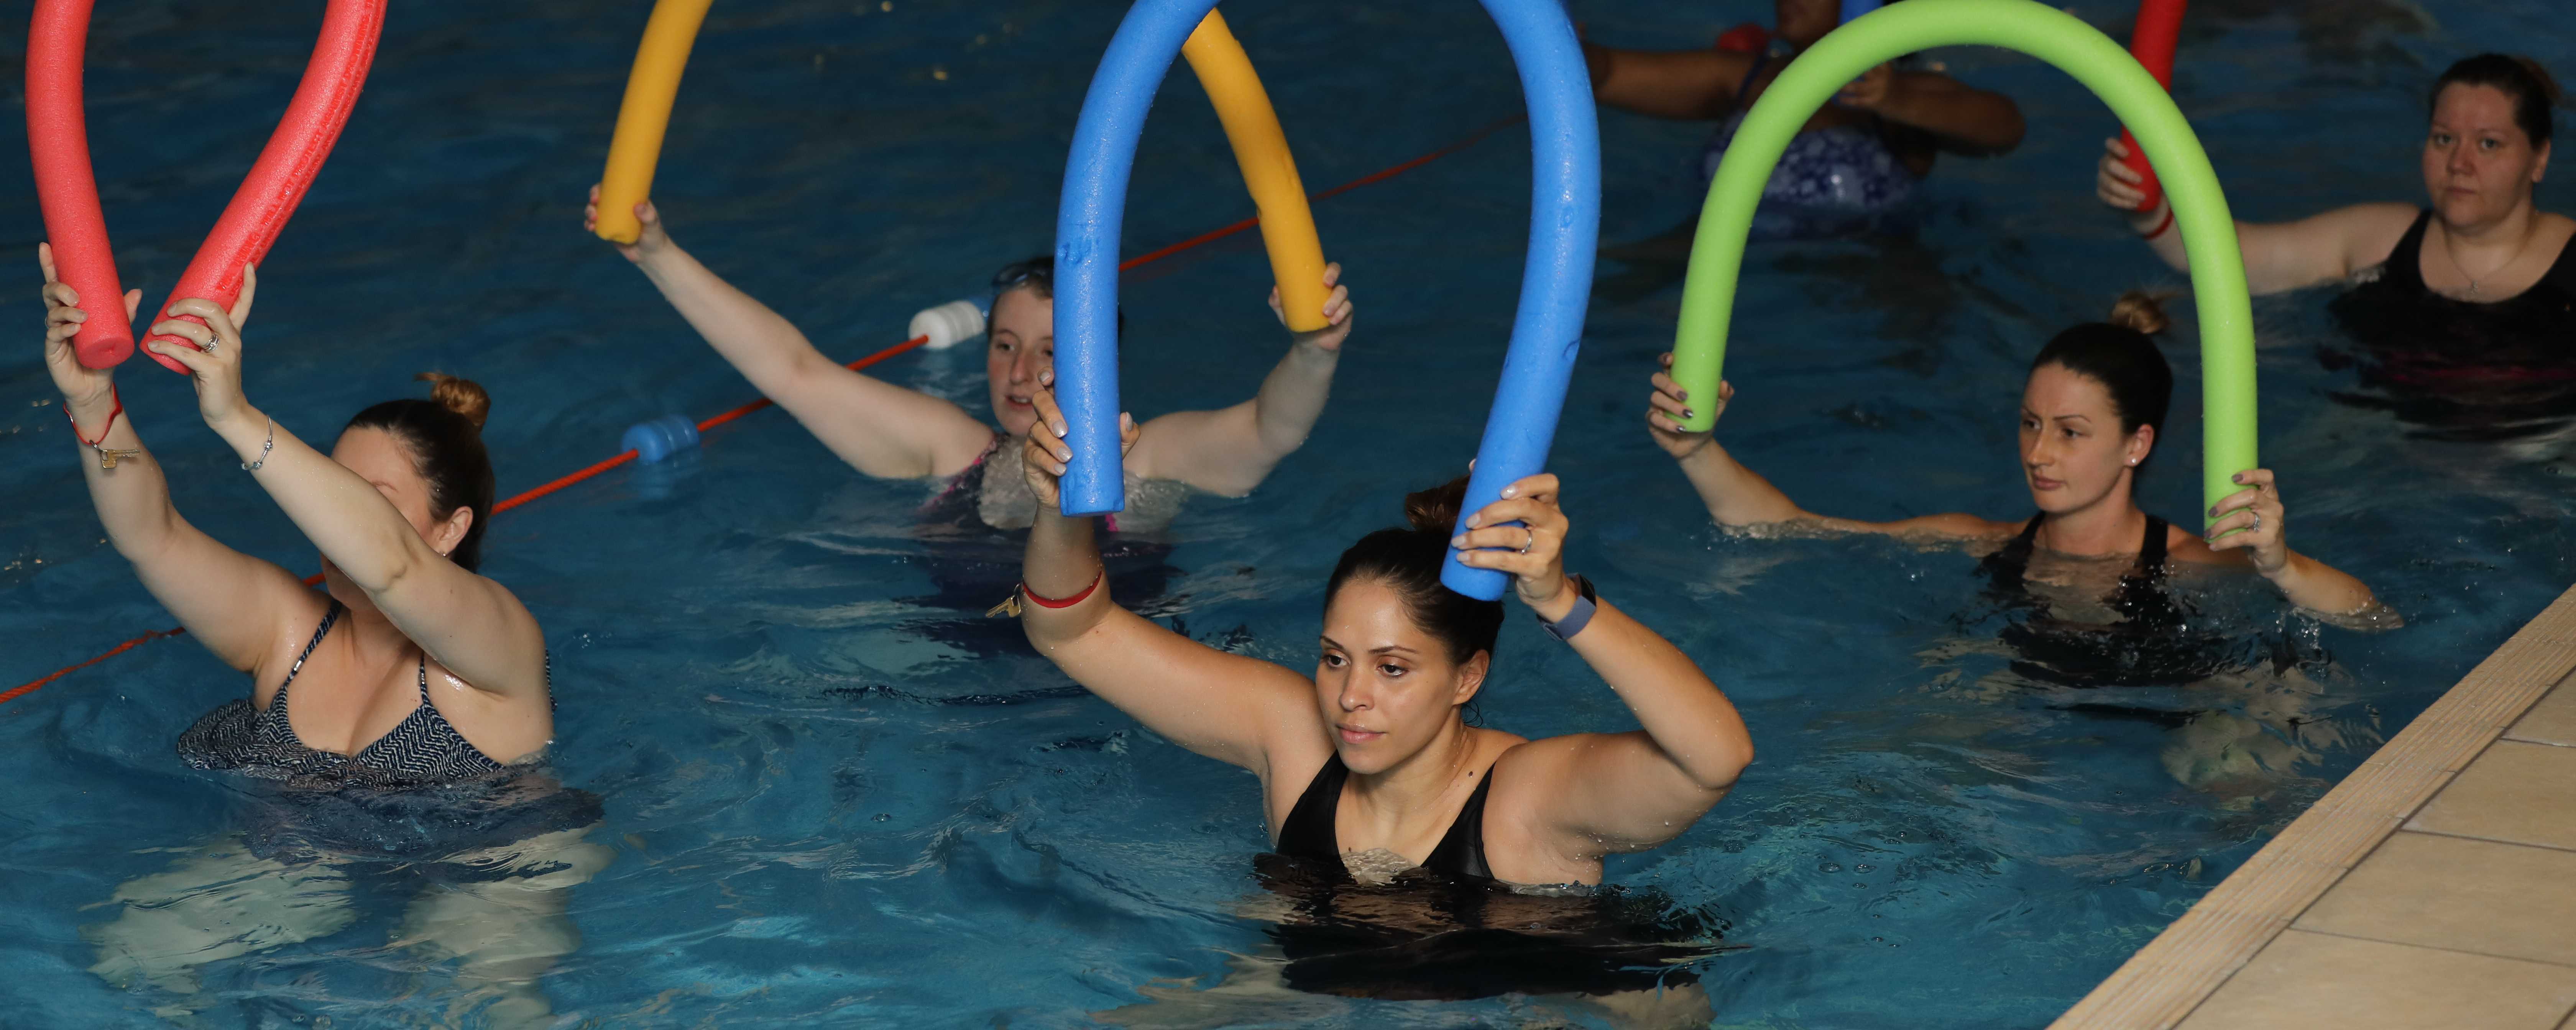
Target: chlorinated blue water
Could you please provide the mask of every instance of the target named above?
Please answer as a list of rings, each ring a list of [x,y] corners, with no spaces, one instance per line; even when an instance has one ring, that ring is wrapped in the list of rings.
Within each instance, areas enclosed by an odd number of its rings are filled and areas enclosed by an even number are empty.
[[[1743,539],[1718,533],[1639,424],[1646,371],[1669,342],[1701,128],[1605,114],[1605,260],[1556,456],[1577,530],[1571,564],[1698,659],[1746,712],[1762,754],[1732,797],[1670,846],[1609,863],[1611,882],[1662,890],[1740,947],[1695,965],[1721,1027],[2036,1027],[2077,999],[2576,578],[2564,439],[2453,440],[2372,404],[2320,290],[2259,302],[2265,458],[2286,485],[2296,546],[2370,581],[2409,624],[2377,636],[2315,626],[2238,582],[2208,600],[2247,671],[2191,688],[2067,695],[2015,681],[1970,556],[1876,539]],[[1024,650],[953,645],[960,613],[918,602],[934,589],[911,515],[930,487],[860,479],[776,411],[715,430],[693,462],[622,469],[496,518],[485,567],[538,613],[555,659],[561,777],[604,798],[609,865],[567,895],[579,942],[543,982],[566,1026],[1074,1026],[1184,984],[1213,988],[1267,946],[1248,859],[1265,846],[1253,780],[1147,734]],[[368,90],[332,162],[267,264],[246,350],[252,398],[311,439],[430,368],[484,382],[505,495],[590,464],[646,417],[722,411],[750,393],[630,268],[580,228],[645,4],[397,4]],[[844,358],[892,344],[913,310],[975,292],[993,266],[1049,248],[1066,139],[1117,4],[718,3],[693,58],[656,193],[677,240]],[[1759,247],[1748,260],[1728,374],[1742,391],[1720,429],[1735,452],[1812,508],[1874,519],[1958,508],[2006,518],[2029,506],[2012,468],[2014,397],[2037,344],[2134,285],[2181,287],[2090,195],[2105,112],[2055,71],[2006,53],[1928,55],[2024,104],[2030,141],[2002,161],[1943,161],[1911,239]],[[180,765],[172,739],[244,685],[186,638],[149,642],[0,707],[0,1025],[146,1026],[183,1001],[204,1026],[482,1025],[495,1014],[446,961],[398,941],[410,873],[370,874],[338,931],[204,966],[195,999],[100,980],[81,929],[111,917],[117,887],[243,831],[242,785]],[[1516,296],[1528,196],[1526,134],[1513,127],[1430,165],[1319,204],[1317,222],[1360,307],[1331,408],[1310,442],[1248,500],[1199,498],[1179,520],[1163,619],[1199,639],[1303,667],[1329,562],[1359,533],[1397,520],[1400,493],[1460,472],[1484,418]],[[2576,44],[2543,3],[2195,3],[2175,83],[2243,217],[2274,220],[2360,199],[2413,199],[2422,86],[2456,55],[2512,46],[2576,72]],[[90,56],[91,135],[124,277],[158,302],[265,138],[312,40],[312,10],[240,3],[102,5]],[[1520,109],[1507,54],[1473,3],[1229,6],[1315,188],[1444,146]],[[35,205],[0,207],[25,335],[0,366],[0,688],[29,680],[170,622],[100,536],[36,344]],[[1126,396],[1143,415],[1245,398],[1280,352],[1260,246],[1247,234],[1129,274]],[[315,556],[196,418],[185,381],[137,361],[121,386],[187,517],[243,550],[310,572]],[[1139,161],[1126,238],[1139,253],[1249,214],[1216,122],[1185,72],[1168,83]],[[1186,992],[1145,1012],[1196,1025],[1471,1026],[1608,1022],[1549,1000],[1443,1003],[1257,998]],[[1515,617],[1483,705],[1487,723],[1534,736],[1634,724],[1570,653]],[[1764,5],[1583,2],[1575,13],[1613,45],[1694,46]],[[2197,338],[2186,325],[2169,344],[2185,382],[2147,499],[2180,521],[2197,505]],[[974,348],[900,356],[875,372],[982,410]],[[2075,13],[2125,35],[2126,4],[2088,3]],[[0,188],[30,197],[22,164],[0,161]]]

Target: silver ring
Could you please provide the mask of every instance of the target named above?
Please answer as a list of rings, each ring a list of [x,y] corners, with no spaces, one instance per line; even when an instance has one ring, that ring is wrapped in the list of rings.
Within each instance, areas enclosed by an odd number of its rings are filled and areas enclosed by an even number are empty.
[[[2259,531],[2262,525],[2262,519],[2259,511],[2252,513],[2252,521],[2248,531]]]
[[[222,342],[219,337],[215,337],[210,335],[210,339],[199,347],[202,353],[212,354],[221,346]]]
[[[1527,539],[1522,548],[1518,549],[1518,553],[1523,554],[1527,554],[1535,542],[1535,536],[1534,529],[1524,525],[1524,530],[1527,535]]]

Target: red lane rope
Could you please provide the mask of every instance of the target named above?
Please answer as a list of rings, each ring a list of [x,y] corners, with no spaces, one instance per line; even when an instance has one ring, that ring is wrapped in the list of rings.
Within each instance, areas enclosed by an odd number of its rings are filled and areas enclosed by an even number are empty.
[[[1473,146],[1495,132],[1526,120],[1525,114],[1502,119],[1481,128],[1461,140],[1418,157],[1309,196],[1310,201],[1322,200],[1388,179]],[[639,454],[629,449],[584,468],[496,503],[491,511],[496,515],[592,478],[633,461]],[[35,691],[75,671],[94,665],[149,641],[184,634],[183,626],[133,637],[100,654],[1,693],[0,705]],[[1238,233],[1258,225],[1256,216],[1121,262],[1122,272]],[[698,422],[698,430],[705,431],[776,404],[773,400],[761,398]],[[847,364],[856,371],[925,345],[927,336],[918,336]],[[306,585],[319,583],[320,575],[305,578]]]

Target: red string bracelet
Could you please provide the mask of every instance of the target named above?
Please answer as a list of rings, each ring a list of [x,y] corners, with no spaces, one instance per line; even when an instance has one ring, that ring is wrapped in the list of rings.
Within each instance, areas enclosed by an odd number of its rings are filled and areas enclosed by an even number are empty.
[[[61,405],[63,412],[74,431],[75,437],[81,444],[94,448],[100,448],[111,430],[115,420],[122,412],[121,397],[112,385],[111,396],[115,406],[105,424],[97,441],[92,441],[82,436],[76,421],[69,412],[67,400]]]
[[[1040,606],[1055,609],[1069,608],[1080,603],[1096,591],[1105,577],[1105,568],[1089,586],[1069,598],[1058,600],[1038,595],[1023,582],[1020,586],[1020,592],[1027,600]]]
[[[2168,204],[2163,218],[2155,229],[2142,235],[2143,239],[2152,240],[2160,236],[2174,225],[2175,213],[2172,207]]]

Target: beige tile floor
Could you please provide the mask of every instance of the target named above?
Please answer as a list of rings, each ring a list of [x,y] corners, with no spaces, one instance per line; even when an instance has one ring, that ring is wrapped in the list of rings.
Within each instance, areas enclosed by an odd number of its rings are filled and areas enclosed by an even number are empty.
[[[2576,1030],[2576,591],[2572,589],[2060,1021],[2057,1027],[2205,1030],[2410,1030],[2453,1027],[2500,1030]]]

